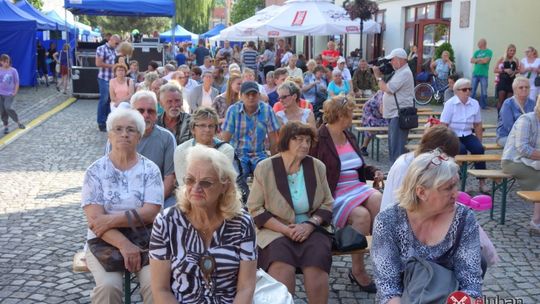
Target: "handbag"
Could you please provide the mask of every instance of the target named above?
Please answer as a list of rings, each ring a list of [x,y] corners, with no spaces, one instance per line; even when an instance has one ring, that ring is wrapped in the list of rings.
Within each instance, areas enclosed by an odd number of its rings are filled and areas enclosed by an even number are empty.
[[[256,284],[253,299],[253,304],[272,304],[276,303],[285,304],[294,304],[293,297],[288,291],[286,286],[280,282],[276,280],[262,269],[258,269],[256,273]]]
[[[339,229],[335,229],[334,225],[330,225],[331,232],[321,226],[317,226],[317,230],[327,235],[331,238],[332,242],[332,251],[345,252],[367,248],[368,245],[366,237],[357,231],[349,225]]]
[[[116,228],[128,239],[142,250],[141,255],[141,266],[145,266],[149,264],[149,259],[148,252],[150,237],[150,233],[153,223],[146,226],[135,209],[124,211],[128,221],[129,228]],[[123,272],[125,269],[124,259],[119,249],[100,238],[95,238],[87,241],[89,249],[107,272]],[[140,227],[135,227],[131,214],[136,218],[140,225]]]
[[[446,303],[448,296],[459,288],[459,284],[453,271],[448,268],[449,260],[451,259],[460,243],[464,228],[465,220],[462,220],[457,227],[457,232],[456,241],[448,251],[436,261],[431,261],[418,257],[412,257],[408,259],[405,265],[402,279],[403,283],[403,292],[401,298],[401,303],[422,304],[431,304]]]
[[[418,116],[416,106],[415,108],[414,103],[413,101],[413,106],[411,107],[400,108],[397,99],[395,92],[393,95],[395,100],[396,106],[398,110],[399,126],[402,129],[408,130],[413,128],[417,128],[418,126]]]

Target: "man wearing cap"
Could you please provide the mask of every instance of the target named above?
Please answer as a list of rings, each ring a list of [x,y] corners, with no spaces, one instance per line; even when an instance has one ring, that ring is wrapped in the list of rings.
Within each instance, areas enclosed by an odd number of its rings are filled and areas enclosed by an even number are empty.
[[[384,93],[383,98],[383,117],[389,120],[389,131],[388,135],[389,155],[390,160],[393,162],[402,154],[406,152],[405,145],[407,141],[409,130],[401,129],[399,125],[398,110],[396,104],[396,99],[400,108],[410,107],[414,106],[414,78],[407,62],[407,54],[403,48],[397,48],[384,58],[389,59],[394,71],[387,83],[382,77],[382,75],[378,67],[373,67],[374,74],[377,79],[379,87]]]
[[[260,100],[260,95],[257,83],[249,81],[242,83],[240,91],[241,102],[235,103],[228,108],[222,128],[221,136],[223,140],[230,143],[234,148],[239,158],[242,169],[242,174],[239,178],[239,182],[245,183],[248,176],[253,173],[257,164],[261,161],[267,158],[264,142],[267,136],[269,140],[271,154],[277,153],[277,132],[279,129],[279,123],[271,107]]]

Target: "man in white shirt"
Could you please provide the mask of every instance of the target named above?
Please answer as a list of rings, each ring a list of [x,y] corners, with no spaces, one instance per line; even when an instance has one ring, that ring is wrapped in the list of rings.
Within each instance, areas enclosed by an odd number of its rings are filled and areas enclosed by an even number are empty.
[[[212,64],[212,58],[209,56],[205,56],[204,59],[204,64],[200,66],[202,72],[201,76],[202,75],[207,71],[213,72],[214,68],[214,67]]]
[[[402,154],[406,152],[405,145],[407,141],[409,130],[400,128],[399,124],[398,109],[396,103],[399,104],[399,109],[414,106],[414,78],[407,61],[407,54],[403,48],[397,48],[384,58],[389,59],[395,72],[388,82],[383,81],[382,75],[378,67],[373,67],[374,74],[377,79],[379,87],[384,93],[383,98],[383,117],[390,120],[389,125],[388,139],[389,153],[389,157],[392,163]]]

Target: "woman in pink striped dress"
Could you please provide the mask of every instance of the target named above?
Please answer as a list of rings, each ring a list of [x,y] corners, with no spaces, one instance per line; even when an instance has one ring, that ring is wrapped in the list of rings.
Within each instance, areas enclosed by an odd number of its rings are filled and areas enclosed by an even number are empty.
[[[354,107],[354,101],[348,97],[338,96],[324,102],[324,119],[326,124],[320,127],[318,131],[319,142],[312,150],[310,154],[325,163],[328,183],[334,199],[332,223],[339,229],[349,224],[356,230],[364,235],[370,235],[374,219],[379,211],[382,194],[366,184],[366,179],[383,180],[383,173],[374,167],[366,165],[363,159],[359,148],[354,137],[348,130],[352,122],[352,114]],[[363,255],[352,255],[352,269],[349,275],[351,282],[356,283],[363,292],[376,293],[375,285],[365,270]]]

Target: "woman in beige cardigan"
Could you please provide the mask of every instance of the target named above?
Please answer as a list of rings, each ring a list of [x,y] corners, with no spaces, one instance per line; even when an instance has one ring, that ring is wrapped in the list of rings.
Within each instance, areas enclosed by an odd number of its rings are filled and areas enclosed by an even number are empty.
[[[272,277],[286,285],[292,295],[295,290],[295,272],[298,267],[302,270],[309,303],[326,303],[328,299],[328,280],[332,259],[330,238],[315,228],[331,223],[333,199],[326,180],[326,170],[323,163],[307,155],[316,134],[309,125],[294,121],[286,124],[280,131],[279,149],[281,153],[259,163],[255,171],[253,184],[248,201],[248,207],[257,227],[257,244],[259,248],[258,266],[267,271]]]

